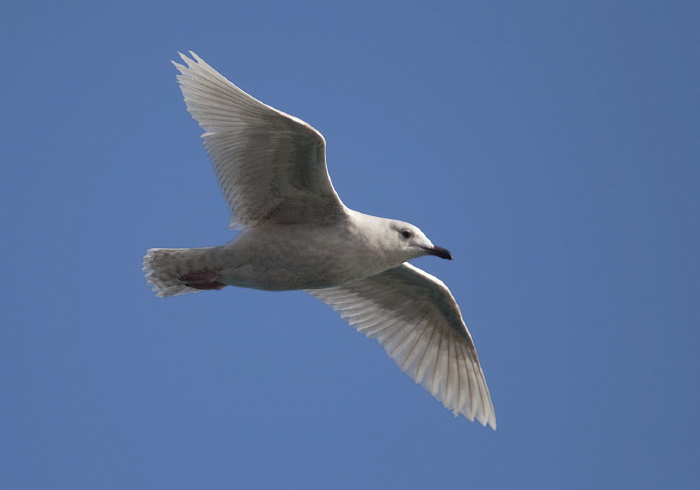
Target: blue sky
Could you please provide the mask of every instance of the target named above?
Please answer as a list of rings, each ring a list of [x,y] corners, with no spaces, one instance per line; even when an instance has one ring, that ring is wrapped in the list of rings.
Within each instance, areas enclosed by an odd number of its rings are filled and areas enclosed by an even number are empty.
[[[4,257],[0,338],[0,487],[9,489],[372,488],[675,488],[698,488],[699,281],[700,7],[694,1],[530,2],[57,2],[5,1],[0,8],[0,34],[3,177],[0,181]],[[453,263],[428,257],[413,262],[446,282],[458,300],[477,345],[498,416],[497,432],[455,417],[398,370],[378,345],[353,331],[326,306],[301,292],[271,293],[234,288],[168,299],[155,299],[143,278],[140,261],[147,248],[211,246],[231,239],[226,208],[199,138],[201,131],[186,112],[169,59],[190,48],[254,97],[313,124],[327,138],[330,175],[345,204],[362,212],[411,221],[455,255]]]

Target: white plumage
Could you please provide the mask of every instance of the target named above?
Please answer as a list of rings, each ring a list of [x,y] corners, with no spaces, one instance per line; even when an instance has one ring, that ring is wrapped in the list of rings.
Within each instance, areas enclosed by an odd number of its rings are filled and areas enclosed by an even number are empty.
[[[402,370],[439,400],[456,415],[461,413],[470,420],[477,418],[483,425],[490,424],[495,430],[496,422],[494,410],[473,342],[452,294],[442,281],[416,267],[407,263],[345,286],[306,291],[311,295],[325,302],[361,333],[378,341]]]
[[[202,135],[205,147],[214,164],[215,171],[232,215],[230,227],[236,229],[251,226],[275,213],[276,222],[294,222],[300,219],[300,215],[291,204],[304,205],[303,221],[307,222],[316,218],[315,208],[324,210],[319,219],[325,220],[332,210],[341,215],[344,207],[332,186],[325,164],[325,141],[322,135],[305,122],[266,105],[237,88],[192,52],[197,64],[182,56],[188,67],[174,63],[181,73],[178,77],[188,111],[206,132]]]
[[[433,244],[417,227],[404,222],[367,215],[345,208],[332,186],[325,163],[325,141],[322,135],[305,122],[263,104],[236,87],[192,52],[193,59],[180,55],[187,66],[175,63],[187,109],[205,131],[203,138],[231,212],[230,226],[242,230],[234,240],[222,246],[196,249],[150,249],[143,261],[147,280],[160,297],[234,286],[270,290],[302,289],[327,304],[364,335],[377,340],[399,367],[454,413],[496,428],[494,410],[475,347],[453,296],[442,281],[406,262],[426,254],[452,259],[448,251]]]

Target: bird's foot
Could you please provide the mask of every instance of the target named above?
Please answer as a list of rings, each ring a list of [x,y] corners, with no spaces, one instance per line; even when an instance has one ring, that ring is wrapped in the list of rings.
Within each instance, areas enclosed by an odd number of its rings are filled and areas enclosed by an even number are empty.
[[[203,290],[219,290],[225,287],[226,285],[218,281],[220,276],[218,273],[211,271],[200,271],[179,276],[178,279],[184,283],[187,286],[194,289]]]

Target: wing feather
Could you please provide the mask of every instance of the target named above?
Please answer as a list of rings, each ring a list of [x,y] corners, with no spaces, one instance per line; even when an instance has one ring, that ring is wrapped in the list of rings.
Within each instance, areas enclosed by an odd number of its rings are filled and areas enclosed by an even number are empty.
[[[327,171],[325,159],[325,141],[322,135],[308,124],[262,103],[234,85],[191,51],[192,58],[180,55],[185,64],[173,63],[181,74],[178,78],[188,111],[206,132],[202,135],[205,148],[212,161],[216,175],[231,213],[230,228],[249,227],[266,220],[287,224],[305,222],[322,223],[345,215],[345,208],[334,189]]]
[[[477,419],[483,424],[496,428],[496,417],[474,344],[455,301],[448,289],[439,279],[409,264],[404,264],[375,276],[342,286],[324,289],[306,290],[309,294],[325,302],[361,333],[370,338],[376,338],[398,367],[444,404],[446,408],[471,420]]]

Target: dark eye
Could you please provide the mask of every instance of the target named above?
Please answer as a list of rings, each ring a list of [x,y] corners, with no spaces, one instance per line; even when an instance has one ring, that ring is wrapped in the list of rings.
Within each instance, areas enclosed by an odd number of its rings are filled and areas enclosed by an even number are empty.
[[[404,238],[410,238],[411,236],[411,232],[407,230],[405,230],[401,232],[401,233]]]

